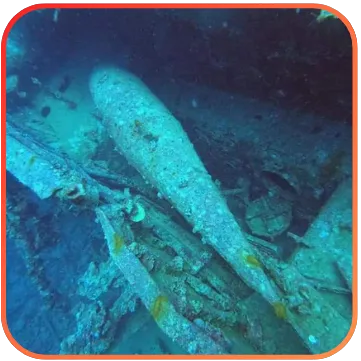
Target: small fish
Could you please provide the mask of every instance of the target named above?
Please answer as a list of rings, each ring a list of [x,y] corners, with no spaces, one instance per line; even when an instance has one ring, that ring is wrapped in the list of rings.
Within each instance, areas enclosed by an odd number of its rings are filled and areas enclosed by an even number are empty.
[[[193,108],[197,108],[198,107],[198,103],[196,99],[194,97],[191,102],[191,104]]]

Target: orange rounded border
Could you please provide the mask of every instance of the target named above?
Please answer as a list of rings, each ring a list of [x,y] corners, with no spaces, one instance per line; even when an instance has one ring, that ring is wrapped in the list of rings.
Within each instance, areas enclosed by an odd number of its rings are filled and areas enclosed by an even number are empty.
[[[29,351],[19,344],[12,335],[7,324],[6,315],[6,133],[6,96],[2,96],[1,129],[1,155],[2,159],[1,174],[1,253],[1,297],[2,301],[1,312],[1,321],[6,336],[14,347],[27,356],[37,359],[162,359],[270,359],[322,359],[333,355],[340,351],[349,341],[354,333],[357,322],[357,134],[357,41],[355,32],[350,23],[344,15],[331,7],[320,4],[244,4],[125,4],[50,4],[43,3],[30,6],[22,10],[11,19],[4,32],[1,43],[2,56],[1,77],[1,93],[6,95],[6,42],[11,29],[18,19],[32,11],[42,9],[53,9],[58,8],[63,9],[125,8],[129,9],[144,8],[182,9],[189,8],[197,9],[206,8],[247,8],[252,9],[256,8],[269,9],[316,9],[325,10],[334,14],[341,20],[348,29],[352,42],[352,165],[352,206],[353,210],[352,214],[353,264],[353,288],[352,292],[353,312],[351,327],[345,339],[335,348],[325,353],[313,355],[107,355],[47,355],[39,354]]]

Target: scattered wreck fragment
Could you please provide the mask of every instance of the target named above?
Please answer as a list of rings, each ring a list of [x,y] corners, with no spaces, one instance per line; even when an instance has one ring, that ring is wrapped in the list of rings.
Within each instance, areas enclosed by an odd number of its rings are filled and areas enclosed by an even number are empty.
[[[78,293],[88,301],[72,311],[77,323],[76,331],[59,341],[61,353],[106,353],[117,335],[116,325],[121,321],[133,326],[121,335],[122,340],[152,321],[187,354],[261,353],[279,353],[273,327],[278,329],[278,337],[292,332],[301,352],[319,354],[336,347],[346,336],[351,325],[352,311],[347,305],[352,291],[351,182],[348,178],[340,184],[311,223],[303,237],[288,231],[288,237],[293,239],[297,246],[290,259],[281,259],[278,245],[266,238],[286,232],[291,222],[290,197],[282,197],[282,212],[272,213],[277,196],[260,198],[252,203],[245,200],[246,210],[254,216],[248,219],[249,229],[230,210],[224,197],[237,192],[230,190],[222,191],[211,179],[178,121],[139,79],[128,73],[115,68],[99,68],[92,76],[91,89],[103,123],[121,153],[145,179],[128,178],[120,174],[110,174],[99,169],[83,167],[63,154],[58,154],[22,131],[20,126],[7,122],[7,171],[42,200],[54,199],[61,212],[88,210],[97,218],[93,226],[103,233],[105,261],[91,263],[78,282]],[[7,234],[16,241],[32,280],[50,308],[59,304],[60,296],[50,285],[38,255],[39,251],[49,240],[50,234],[42,230],[43,237],[27,238],[25,225],[19,220],[25,215],[20,203],[13,194],[7,201]],[[104,303],[103,298],[106,293],[118,294],[110,304]],[[263,222],[262,229],[251,221]],[[264,314],[255,313],[255,304]],[[272,226],[273,232],[269,233],[267,226]]]

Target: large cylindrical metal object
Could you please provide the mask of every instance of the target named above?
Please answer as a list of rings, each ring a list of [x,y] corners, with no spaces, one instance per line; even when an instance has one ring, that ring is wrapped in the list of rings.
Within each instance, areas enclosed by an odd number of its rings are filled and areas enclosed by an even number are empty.
[[[177,120],[165,106],[147,87],[140,79],[126,71],[111,67],[97,67],[91,76],[90,88],[95,104],[102,113],[105,127],[116,144],[117,148],[140,173],[147,180],[165,197],[175,206],[202,236],[202,241],[212,246],[236,271],[249,286],[259,292],[267,300],[273,304],[279,301],[279,297],[273,285],[266,276],[253,248],[246,240],[228,207],[197,154],[187,135]]]

